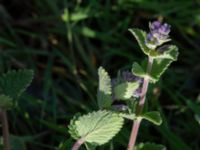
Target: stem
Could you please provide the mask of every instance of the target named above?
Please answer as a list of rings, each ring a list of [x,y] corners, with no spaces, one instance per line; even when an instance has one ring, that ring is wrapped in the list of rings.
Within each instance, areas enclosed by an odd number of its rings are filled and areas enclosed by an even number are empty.
[[[81,138],[79,139],[78,139],[74,145],[71,150],[78,150],[83,143],[85,142],[84,139],[85,138]]]
[[[144,107],[147,91],[149,83],[149,78],[147,75],[144,79],[142,87],[142,89],[139,102],[138,107],[137,105],[136,116],[142,115],[141,114],[142,112]],[[129,141],[129,142],[127,150],[134,150],[135,144],[139,129],[141,121],[141,118],[137,118],[133,123],[131,134]],[[150,74],[151,72],[153,62],[153,58],[149,57],[148,58],[148,63],[147,70],[147,74]]]
[[[7,115],[5,110],[0,110],[1,115],[0,113],[2,123],[2,127],[3,137],[3,146],[4,150],[10,150],[9,139],[9,129]]]

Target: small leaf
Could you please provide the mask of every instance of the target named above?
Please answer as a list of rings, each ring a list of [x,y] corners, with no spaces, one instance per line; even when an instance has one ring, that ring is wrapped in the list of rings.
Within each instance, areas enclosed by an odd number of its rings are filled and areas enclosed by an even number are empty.
[[[167,53],[171,56],[170,57],[165,55],[161,56],[159,56],[156,58],[154,58],[154,60],[151,73],[150,78],[151,78],[151,82],[154,82],[158,81],[160,77],[165,71],[173,61],[177,60],[178,54],[178,48],[175,46],[171,46],[169,50],[169,53]]]
[[[0,95],[0,109],[6,110],[10,109],[13,105],[13,103],[12,98],[11,98],[8,96],[4,95]]]
[[[160,144],[150,143],[141,143],[137,145],[135,149],[136,150],[166,150],[166,147]]]
[[[78,138],[84,138],[85,141],[91,144],[96,145],[101,145],[106,143],[114,137],[120,130],[123,124],[123,118],[118,115],[118,114],[108,111],[96,111],[98,112],[93,112],[83,116],[79,117],[75,122],[73,129],[75,129],[77,132]]]
[[[97,97],[99,107],[102,108],[109,108],[111,106],[112,102],[111,91],[112,93],[111,88],[111,80],[108,74],[104,68],[102,67],[101,66],[98,70],[99,80],[99,85]]]
[[[129,30],[135,37],[137,41],[138,42],[141,49],[144,53],[144,54],[149,55],[149,54],[151,50],[151,49],[148,48],[145,43],[146,35],[147,35],[145,31],[139,29],[133,28],[134,29],[129,29]]]
[[[140,65],[136,62],[134,62],[132,66],[132,73],[137,76],[141,77],[145,77],[146,75],[146,73]]]
[[[10,97],[14,99],[19,97],[26,89],[30,84],[33,78],[33,71],[31,70],[20,70],[18,71],[9,71],[8,73],[4,74],[0,77],[0,88],[1,88],[3,93],[10,96]]]
[[[114,92],[115,98],[121,100],[125,100],[130,99],[133,95],[135,90],[139,87],[139,83],[137,82],[125,82],[123,83],[122,83],[118,85],[115,87],[114,88]]]
[[[156,125],[161,125],[162,121],[162,119],[160,113],[156,111],[151,111],[153,112],[148,112],[144,114],[141,116],[142,118],[151,122]]]

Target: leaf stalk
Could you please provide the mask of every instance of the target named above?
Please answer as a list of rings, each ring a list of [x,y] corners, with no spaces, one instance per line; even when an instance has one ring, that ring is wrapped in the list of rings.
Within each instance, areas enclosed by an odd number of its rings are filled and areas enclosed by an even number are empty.
[[[84,138],[79,138],[81,139],[78,139],[74,145],[71,150],[78,150],[83,143],[85,142]]]

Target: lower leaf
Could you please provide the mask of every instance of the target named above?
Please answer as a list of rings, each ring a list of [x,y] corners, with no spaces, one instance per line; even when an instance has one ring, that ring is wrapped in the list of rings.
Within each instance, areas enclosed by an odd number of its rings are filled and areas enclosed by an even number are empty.
[[[75,133],[75,137],[73,133],[73,136],[72,137],[76,139],[79,138],[84,138],[85,142],[87,142],[94,145],[101,145],[106,143],[114,137],[120,130],[123,124],[124,119],[117,114],[109,111],[96,111],[98,112],[93,112],[83,116],[81,116],[76,120],[72,121],[72,122],[69,129],[71,134],[71,132]]]

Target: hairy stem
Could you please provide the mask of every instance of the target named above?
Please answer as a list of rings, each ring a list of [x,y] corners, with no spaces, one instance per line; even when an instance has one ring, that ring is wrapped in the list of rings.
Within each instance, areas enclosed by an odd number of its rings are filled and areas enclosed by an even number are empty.
[[[7,115],[5,110],[0,110],[0,114],[2,125],[3,139],[3,150],[10,150],[9,139],[9,129]]]
[[[136,114],[138,116],[142,113],[144,107],[147,91],[149,83],[149,78],[147,75],[144,79],[142,87],[142,89],[140,97],[139,103],[137,107]],[[141,119],[139,118],[137,118],[133,123],[131,134],[129,141],[128,147],[127,150],[134,150],[135,144],[139,129],[141,121]],[[148,60],[147,73],[150,74],[151,72],[153,62],[153,58],[149,57],[148,56]]]
[[[74,145],[71,150],[78,150],[83,143],[85,142],[84,138],[79,138],[81,139],[78,139]]]

